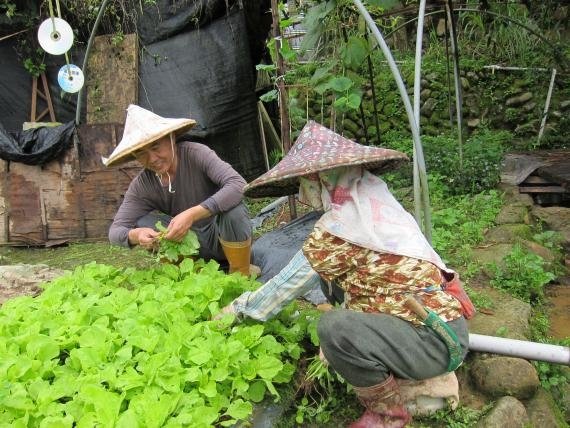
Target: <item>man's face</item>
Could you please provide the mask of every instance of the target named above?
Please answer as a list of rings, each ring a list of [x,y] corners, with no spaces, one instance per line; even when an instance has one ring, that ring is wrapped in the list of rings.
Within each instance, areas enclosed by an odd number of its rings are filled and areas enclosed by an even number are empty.
[[[146,168],[158,174],[168,173],[172,175],[175,169],[174,155],[170,139],[170,135],[166,135],[151,145],[135,152],[133,154],[137,160]]]

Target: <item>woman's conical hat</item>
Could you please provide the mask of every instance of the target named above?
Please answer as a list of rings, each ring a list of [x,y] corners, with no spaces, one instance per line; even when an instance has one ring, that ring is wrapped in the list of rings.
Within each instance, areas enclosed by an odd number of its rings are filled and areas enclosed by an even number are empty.
[[[193,119],[179,118],[164,118],[154,113],[136,105],[130,105],[127,109],[127,114],[122,139],[108,158],[102,158],[104,165],[109,166],[130,160],[130,155],[134,152],[152,144],[169,133],[174,132],[180,135],[193,127],[196,123]]]
[[[245,188],[245,195],[251,197],[282,196],[296,193],[299,188],[299,177],[344,166],[353,166],[360,165],[364,168],[374,173],[382,173],[396,168],[409,160],[406,154],[395,150],[361,145],[346,138],[313,121],[309,121],[302,130],[293,147],[275,167],[251,182]]]

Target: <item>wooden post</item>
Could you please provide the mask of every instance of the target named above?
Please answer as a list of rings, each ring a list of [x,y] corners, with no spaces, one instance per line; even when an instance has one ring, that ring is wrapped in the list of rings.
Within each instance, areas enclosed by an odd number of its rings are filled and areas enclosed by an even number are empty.
[[[31,114],[30,118],[31,122],[37,122],[47,114],[49,113],[51,122],[55,122],[56,121],[48,84],[47,79],[45,73],[41,73],[40,76],[43,88],[43,90],[38,89],[38,77],[33,76],[32,87]],[[42,112],[37,115],[38,96],[46,102],[47,106]]]

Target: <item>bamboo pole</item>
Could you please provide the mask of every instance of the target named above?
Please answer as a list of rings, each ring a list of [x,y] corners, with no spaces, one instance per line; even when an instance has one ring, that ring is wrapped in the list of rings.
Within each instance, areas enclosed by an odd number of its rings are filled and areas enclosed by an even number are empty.
[[[459,56],[455,23],[452,12],[453,8],[452,4],[452,0],[447,0],[445,4],[446,13],[448,18],[448,30],[450,37],[450,42],[453,59],[454,82],[455,88],[456,120],[458,131],[459,155],[460,167],[462,170],[463,164],[463,141],[462,98],[462,90],[459,66]]]
[[[278,0],[271,0],[272,24],[272,31],[275,42],[275,49],[277,73],[277,77],[276,81],[279,95],[279,102],[281,139],[285,155],[291,147],[290,134],[290,122],[288,112],[288,96],[284,80],[285,66],[281,52],[281,34],[278,4]],[[290,219],[294,219],[297,217],[295,195],[289,196]]]
[[[278,135],[266,109],[262,101],[258,101],[258,106],[260,113],[261,111],[262,119],[264,124],[264,128],[268,131],[270,139],[275,148],[276,147],[283,152],[284,150],[282,142]]]
[[[264,158],[266,169],[267,172],[270,168],[268,155],[267,144],[265,136],[265,132],[264,128],[262,115],[261,111],[258,106],[258,120],[261,139],[262,145],[262,150]]]
[[[375,122],[377,143],[379,144],[381,141],[380,129],[379,120],[379,115],[377,107],[377,100],[375,84],[374,75],[374,70],[372,61],[370,53],[367,56],[367,62],[370,82],[371,84],[372,98]],[[365,38],[368,44],[368,37],[366,34]]]

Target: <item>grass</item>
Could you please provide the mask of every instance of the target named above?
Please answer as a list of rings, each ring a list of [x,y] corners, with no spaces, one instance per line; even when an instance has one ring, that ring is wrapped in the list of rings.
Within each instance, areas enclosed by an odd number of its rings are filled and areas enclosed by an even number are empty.
[[[93,261],[118,267],[125,267],[129,266],[144,269],[156,263],[155,258],[148,252],[138,247],[130,249],[113,245],[105,241],[90,243],[74,243],[50,248],[30,247],[0,247],[0,263],[4,265],[27,264],[44,264],[50,267],[68,270],[72,270],[76,267]]]

